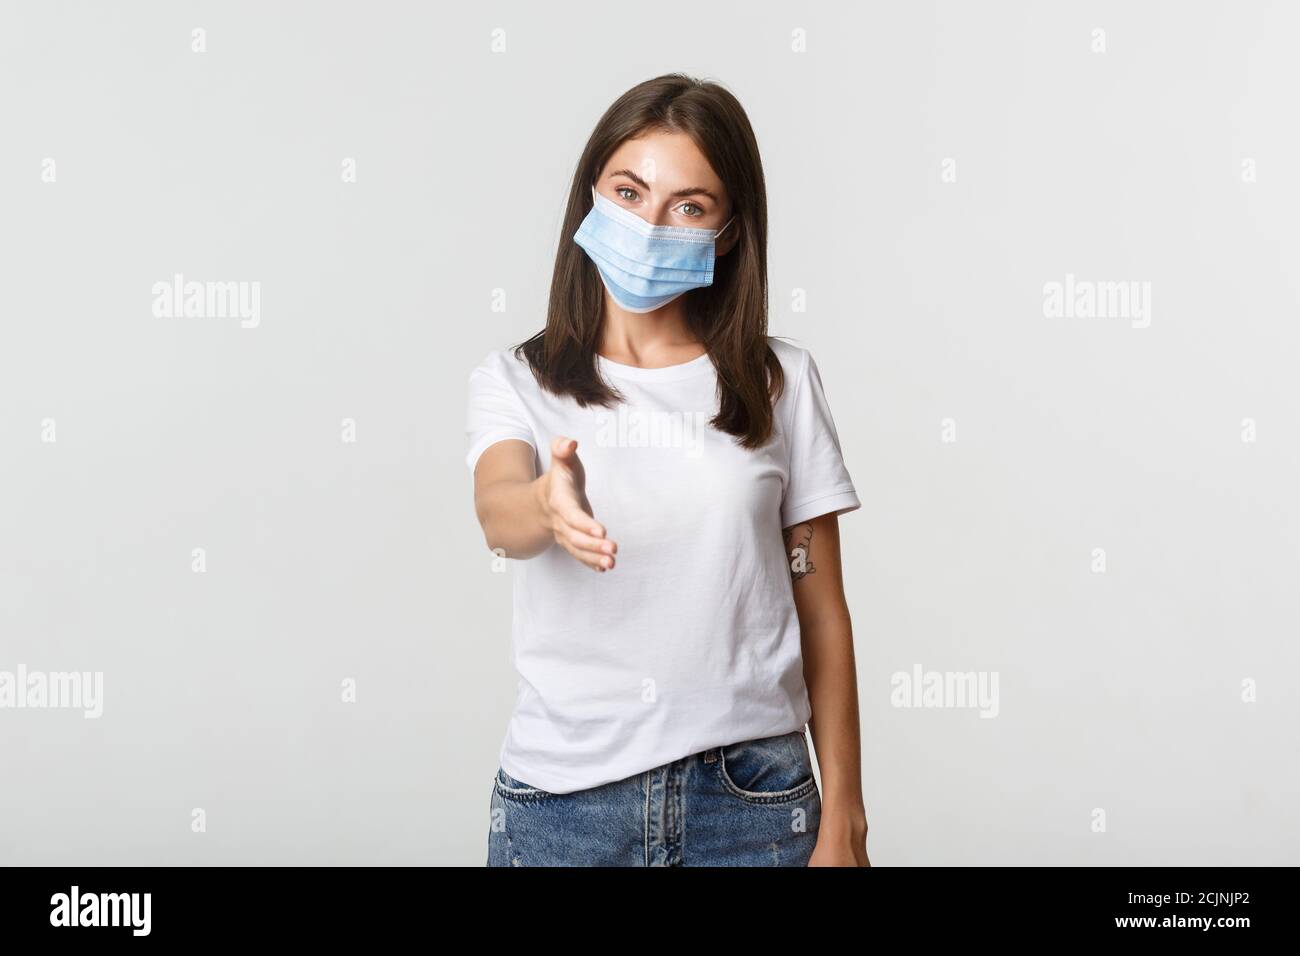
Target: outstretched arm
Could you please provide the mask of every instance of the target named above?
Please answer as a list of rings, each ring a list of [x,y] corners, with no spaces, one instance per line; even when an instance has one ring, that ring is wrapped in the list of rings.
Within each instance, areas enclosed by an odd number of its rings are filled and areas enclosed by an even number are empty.
[[[474,471],[476,512],[490,550],[500,549],[511,559],[532,558],[558,543],[576,559],[599,572],[613,568],[617,544],[606,537],[605,529],[594,519],[585,494],[585,476],[572,439],[559,437],[552,442],[550,469],[538,477],[533,447],[520,440],[504,440],[489,447],[479,458]]]

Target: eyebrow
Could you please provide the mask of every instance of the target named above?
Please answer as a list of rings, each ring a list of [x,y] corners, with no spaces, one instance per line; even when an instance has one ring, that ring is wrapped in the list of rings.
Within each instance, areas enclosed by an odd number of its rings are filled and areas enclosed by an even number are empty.
[[[720,204],[718,197],[709,189],[697,186],[678,190],[670,194],[670,198],[679,198],[694,195],[703,195]],[[644,189],[648,190],[652,189],[647,182],[635,173],[627,169],[621,169],[610,173],[608,178],[614,178],[620,176],[625,176]]]

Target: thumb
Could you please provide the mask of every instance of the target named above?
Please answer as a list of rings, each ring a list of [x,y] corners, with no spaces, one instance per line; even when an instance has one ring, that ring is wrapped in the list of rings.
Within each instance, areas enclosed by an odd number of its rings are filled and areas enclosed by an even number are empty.
[[[567,437],[559,436],[553,439],[551,446],[552,460],[561,460],[567,463],[572,461],[576,456],[577,441]]]

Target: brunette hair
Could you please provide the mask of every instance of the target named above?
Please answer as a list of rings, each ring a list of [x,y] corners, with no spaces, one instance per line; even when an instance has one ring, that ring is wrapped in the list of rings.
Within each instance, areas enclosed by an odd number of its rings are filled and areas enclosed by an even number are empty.
[[[783,387],[781,367],[767,337],[767,214],[764,175],[754,131],[739,101],[719,84],[670,73],[644,82],[622,94],[598,121],[581,156],[572,181],[555,262],[545,328],[517,347],[542,387],[555,394],[572,396],[581,406],[615,406],[622,398],[599,374],[595,357],[603,309],[603,285],[594,264],[572,238],[593,204],[590,190],[614,151],[625,141],[655,131],[686,133],[693,140],[728,190],[739,235],[734,246],[716,261],[713,285],[686,292],[682,298],[687,321],[707,350],[716,369],[719,386],[719,410],[710,423],[748,449],[763,446],[773,434],[773,406]]]

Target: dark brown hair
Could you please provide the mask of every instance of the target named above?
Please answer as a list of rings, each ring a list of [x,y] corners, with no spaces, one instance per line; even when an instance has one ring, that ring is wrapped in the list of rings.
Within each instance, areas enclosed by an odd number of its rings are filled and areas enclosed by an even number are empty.
[[[553,393],[572,396],[581,406],[614,406],[622,397],[600,376],[595,358],[603,310],[603,286],[595,266],[572,238],[594,202],[589,191],[613,153],[624,141],[652,132],[681,132],[693,140],[728,190],[739,235],[734,246],[716,261],[713,285],[686,292],[682,298],[688,324],[706,348],[718,373],[720,410],[710,423],[748,449],[763,446],[773,434],[773,404],[783,388],[782,370],[767,338],[766,198],[764,177],[756,139],[744,110],[732,94],[717,84],[673,73],[643,82],[624,93],[603,115],[590,136],[573,177],[555,262],[545,329],[515,348],[527,361],[540,385]]]

